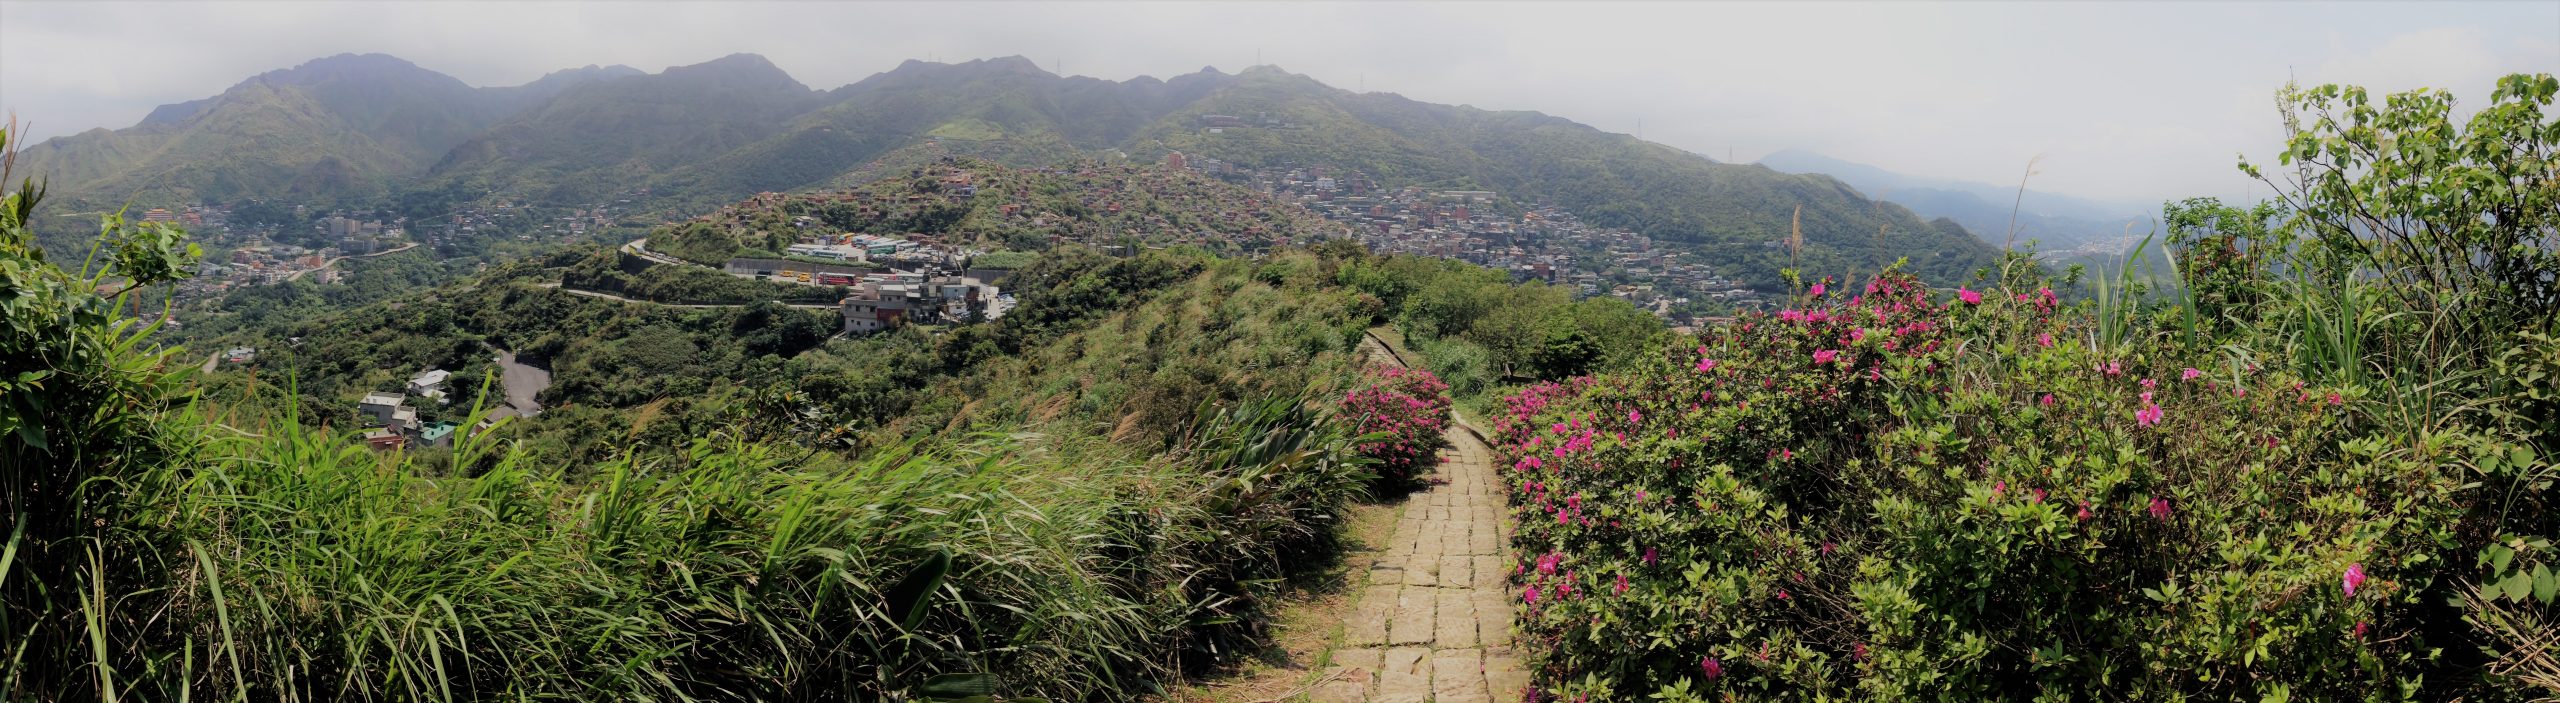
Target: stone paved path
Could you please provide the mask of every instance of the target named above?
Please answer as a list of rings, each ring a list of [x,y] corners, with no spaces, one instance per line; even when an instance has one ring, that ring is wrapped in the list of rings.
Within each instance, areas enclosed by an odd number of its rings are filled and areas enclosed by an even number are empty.
[[[1504,523],[1503,497],[1491,464],[1490,450],[1465,429],[1453,427],[1448,435],[1453,445],[1437,476],[1444,481],[1408,499],[1387,551],[1372,569],[1323,682],[1310,695],[1317,703],[1481,703],[1518,700],[1527,679],[1510,647],[1514,596],[1506,585],[1510,568],[1504,555],[1509,529]]]

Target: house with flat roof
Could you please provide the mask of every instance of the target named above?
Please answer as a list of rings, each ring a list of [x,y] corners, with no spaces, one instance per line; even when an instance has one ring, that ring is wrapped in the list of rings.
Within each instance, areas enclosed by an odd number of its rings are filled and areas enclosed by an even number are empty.
[[[451,447],[456,431],[459,427],[458,423],[447,421],[439,421],[425,425],[419,434],[420,441],[429,447],[446,448]]]
[[[406,443],[406,435],[387,427],[367,431],[362,438],[368,447],[375,450],[394,450],[403,448]]]
[[[367,417],[368,426],[375,427],[390,425],[394,422],[396,412],[405,408],[402,396],[390,393],[374,392],[366,394],[359,404],[359,412]]]

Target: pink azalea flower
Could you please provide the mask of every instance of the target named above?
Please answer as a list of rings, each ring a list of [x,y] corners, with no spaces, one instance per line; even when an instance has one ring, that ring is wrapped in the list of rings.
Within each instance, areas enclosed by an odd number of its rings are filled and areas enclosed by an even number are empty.
[[[1717,364],[1716,360],[1705,358],[1701,358],[1695,366],[1695,370],[1699,372],[1707,372],[1712,370]]]
[[[2032,490],[2032,502],[2040,504],[2044,501],[2047,496],[2047,492],[2045,489],[2037,488]]]
[[[2160,406],[2153,404],[2138,410],[2136,418],[2138,426],[2147,427],[2156,425],[2162,420],[2164,413]]]
[[[2203,375],[2203,372],[2195,368],[2189,367],[2182,370],[2182,380],[2193,380]]]
[[[2172,511],[2170,504],[2165,498],[2155,497],[2150,501],[2149,512],[2154,518],[2166,522],[2169,518]]]
[[[1638,411],[1631,410],[1628,416],[1629,422],[1632,423],[1640,424],[1642,419],[1642,414]]]
[[[2005,492],[2006,486],[2005,480],[1996,481],[1992,489],[1992,492],[1995,498],[2001,495]]]
[[[2333,392],[2327,395],[2327,400],[2329,404],[2333,406],[2342,404],[2343,400],[2340,394]]]
[[[2085,500],[2079,502],[2079,507],[2075,514],[2076,519],[2082,521],[2088,521],[2093,515],[2090,509],[2090,503]]]
[[[2367,636],[2369,629],[2369,622],[2360,621],[2355,624],[2353,631],[2357,639],[2362,639]]]
[[[1623,574],[1618,574],[1616,578],[1614,589],[1616,594],[1623,595],[1630,587],[1627,577]]]
[[[1963,303],[1977,305],[1982,302],[1982,296],[1977,292],[1959,286],[1958,297]]]
[[[1833,350],[1819,350],[1813,353],[1813,359],[1816,364],[1827,364],[1833,362],[1837,356],[1837,351]]]
[[[2140,385],[2145,388],[2152,388],[2156,387],[2156,380],[2149,378],[2144,378],[2139,381]]]
[[[2365,569],[2358,563],[2349,565],[2342,579],[2343,589],[2346,596],[2352,597],[2366,579]]]
[[[2052,347],[2055,343],[2051,333],[2040,333],[2038,337],[2038,342],[2041,347]]]
[[[1710,681],[1720,678],[1724,673],[1723,668],[1717,659],[1711,657],[1701,658],[1700,666],[1705,678]]]
[[[1826,288],[1822,283],[1816,283],[1810,288],[1809,293],[1811,297],[1820,297],[1825,294]]]
[[[2051,407],[2056,404],[2056,397],[2052,394],[2048,393],[2043,395],[2039,402],[2042,406]]]
[[[1648,566],[1655,565],[1658,561],[1658,557],[1656,548],[1648,546],[1645,550],[1641,558],[1642,562]]]

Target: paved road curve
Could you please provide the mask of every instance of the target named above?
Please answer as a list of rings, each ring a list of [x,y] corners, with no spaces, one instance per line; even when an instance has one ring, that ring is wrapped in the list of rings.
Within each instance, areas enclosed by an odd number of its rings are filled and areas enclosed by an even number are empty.
[[[538,285],[547,288],[554,288],[566,293],[587,297],[611,300],[634,304],[656,305],[667,307],[702,309],[747,307],[758,303],[698,304],[688,304],[666,303],[625,297],[603,292],[566,288],[555,282],[545,282]],[[831,310],[841,309],[839,305],[831,304],[807,304],[785,303],[787,307],[806,309]]]

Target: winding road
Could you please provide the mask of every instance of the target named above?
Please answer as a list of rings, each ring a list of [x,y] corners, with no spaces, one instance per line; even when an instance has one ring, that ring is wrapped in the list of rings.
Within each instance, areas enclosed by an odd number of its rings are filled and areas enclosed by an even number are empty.
[[[403,252],[418,246],[417,242],[411,242],[399,247],[370,254],[338,257],[327,260],[320,266],[297,272],[288,276],[283,280],[296,280],[309,273],[330,268],[342,261],[353,258],[369,258]]]
[[[628,303],[680,308],[700,309],[745,307],[758,303],[692,304],[668,303],[630,298],[602,292],[568,288],[564,287],[558,282],[545,282],[538,285],[545,288],[554,288],[573,295],[618,301]],[[837,310],[840,306],[833,304],[818,304],[784,303],[787,307],[803,309],[824,310]]]

